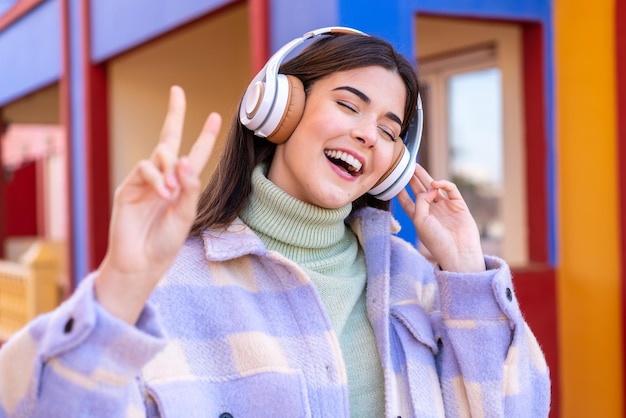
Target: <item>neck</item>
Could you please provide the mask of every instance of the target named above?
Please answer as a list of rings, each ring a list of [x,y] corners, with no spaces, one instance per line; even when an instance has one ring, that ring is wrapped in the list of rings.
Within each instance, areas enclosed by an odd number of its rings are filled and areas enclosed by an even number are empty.
[[[279,188],[266,178],[266,167],[261,165],[255,168],[252,175],[252,189],[248,203],[240,214],[240,218],[261,238],[270,250],[276,250],[292,260],[302,263],[316,263],[328,258],[331,253],[345,250],[345,246],[340,244],[344,241],[349,230],[344,221],[351,211],[351,203],[339,209],[325,209],[301,201],[291,196]]]

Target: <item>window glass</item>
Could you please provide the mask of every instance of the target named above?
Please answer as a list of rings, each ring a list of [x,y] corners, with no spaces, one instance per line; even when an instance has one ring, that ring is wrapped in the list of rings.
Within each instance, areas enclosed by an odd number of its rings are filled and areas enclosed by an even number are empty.
[[[504,227],[500,212],[503,189],[503,155],[501,75],[499,68],[489,68],[482,70],[455,74],[448,78],[447,86],[448,94],[448,172],[451,179],[459,188],[475,218],[480,231],[484,251],[489,254],[502,255],[501,244],[504,232]]]

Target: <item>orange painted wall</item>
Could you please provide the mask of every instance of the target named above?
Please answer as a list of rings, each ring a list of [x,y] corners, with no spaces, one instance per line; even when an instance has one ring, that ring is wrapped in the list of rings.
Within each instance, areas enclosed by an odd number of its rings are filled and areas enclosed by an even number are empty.
[[[623,413],[621,320],[618,193],[616,111],[616,100],[614,0],[598,0],[591,3],[580,0],[554,0],[555,29],[555,63],[558,214],[559,244],[557,276],[561,386],[561,411],[563,417],[622,417]]]

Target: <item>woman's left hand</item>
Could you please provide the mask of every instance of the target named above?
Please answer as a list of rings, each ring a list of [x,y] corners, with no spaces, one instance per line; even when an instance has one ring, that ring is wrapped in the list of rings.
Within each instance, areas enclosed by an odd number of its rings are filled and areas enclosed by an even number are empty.
[[[478,228],[464,200],[455,184],[449,181],[441,180],[434,180],[426,170],[418,164],[409,183],[415,197],[415,201],[411,198],[407,190],[403,189],[397,197],[403,209],[412,220],[415,226],[420,240],[428,250],[442,269],[455,272],[478,272],[486,270]]]

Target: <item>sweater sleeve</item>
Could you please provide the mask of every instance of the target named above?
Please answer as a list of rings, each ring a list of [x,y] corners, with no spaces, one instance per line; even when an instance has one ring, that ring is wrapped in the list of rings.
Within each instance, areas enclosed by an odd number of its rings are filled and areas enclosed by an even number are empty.
[[[145,416],[145,408],[138,377],[143,366],[165,346],[165,340],[153,309],[147,305],[134,328],[111,315],[94,298],[93,275],[85,279],[70,298],[52,312],[38,317],[12,337],[0,350],[0,417],[21,417],[78,416],[101,417]]]
[[[542,352],[535,337],[524,320],[514,292],[510,270],[505,262],[495,257],[485,257],[487,271],[483,273],[465,274],[436,271],[436,277],[439,287],[441,322],[437,328],[439,351],[437,358],[446,412],[453,416],[500,417],[547,417],[550,405],[550,386],[549,371]]]

